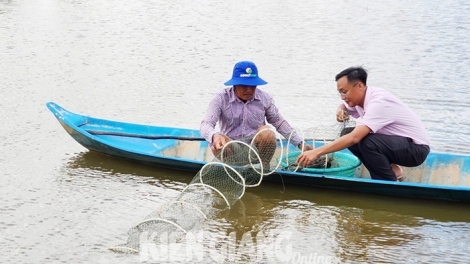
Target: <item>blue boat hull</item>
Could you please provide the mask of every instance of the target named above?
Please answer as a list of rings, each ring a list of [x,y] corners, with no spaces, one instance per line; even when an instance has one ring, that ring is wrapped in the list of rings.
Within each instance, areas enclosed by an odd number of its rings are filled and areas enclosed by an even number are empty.
[[[197,172],[205,164],[214,159],[207,143],[201,136],[199,130],[127,123],[84,116],[67,111],[53,102],[48,102],[47,106],[67,132],[79,143],[89,150],[150,165],[167,168]],[[393,182],[368,179],[368,171],[363,167],[359,168],[354,177],[346,177],[279,170],[272,174],[263,177],[263,181],[280,182],[291,184],[303,185],[395,196],[443,200],[463,202],[470,202],[470,155],[431,152],[423,165],[415,168],[404,168],[404,172],[407,176],[404,182]]]

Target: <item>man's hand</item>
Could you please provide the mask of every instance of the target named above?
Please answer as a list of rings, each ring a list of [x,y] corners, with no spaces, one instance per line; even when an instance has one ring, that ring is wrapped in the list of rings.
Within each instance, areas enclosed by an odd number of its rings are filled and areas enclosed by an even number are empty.
[[[315,148],[311,145],[306,144],[303,140],[300,144],[299,142],[298,148],[304,151],[312,150]]]
[[[296,162],[302,167],[307,167],[314,161],[320,157],[320,154],[316,153],[318,152],[317,150],[319,149],[312,149],[314,150],[305,151],[300,154],[297,158]]]
[[[349,112],[345,107],[344,105],[340,105],[337,110],[336,114],[336,118],[338,122],[344,122],[349,120]]]
[[[215,149],[215,150],[220,151],[227,142],[225,137],[219,134],[214,134],[213,137],[213,145]]]

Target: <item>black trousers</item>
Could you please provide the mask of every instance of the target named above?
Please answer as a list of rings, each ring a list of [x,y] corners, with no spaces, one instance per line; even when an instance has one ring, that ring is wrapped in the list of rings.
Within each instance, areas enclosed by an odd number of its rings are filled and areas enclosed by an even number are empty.
[[[372,179],[396,181],[397,179],[390,165],[392,163],[408,167],[413,167],[421,165],[425,160],[430,151],[429,145],[417,145],[409,138],[377,134],[369,134],[358,143],[348,148],[353,154],[359,158],[364,165],[369,171]]]

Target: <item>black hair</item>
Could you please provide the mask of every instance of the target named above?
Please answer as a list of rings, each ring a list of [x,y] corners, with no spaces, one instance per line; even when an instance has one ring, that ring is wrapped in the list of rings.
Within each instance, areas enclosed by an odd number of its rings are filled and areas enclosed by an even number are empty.
[[[366,86],[367,78],[367,73],[365,69],[361,67],[351,67],[342,71],[338,74],[335,77],[335,81],[337,81],[344,76],[348,76],[347,77],[348,82],[360,81],[361,82]]]

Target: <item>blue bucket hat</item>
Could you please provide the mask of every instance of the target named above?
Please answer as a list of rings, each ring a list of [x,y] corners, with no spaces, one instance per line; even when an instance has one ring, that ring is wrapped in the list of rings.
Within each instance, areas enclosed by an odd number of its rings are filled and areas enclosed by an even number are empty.
[[[227,86],[234,85],[244,85],[251,86],[264,85],[268,83],[262,79],[258,75],[258,71],[256,66],[253,62],[249,61],[243,61],[236,63],[233,70],[233,74],[231,79],[223,84]]]

